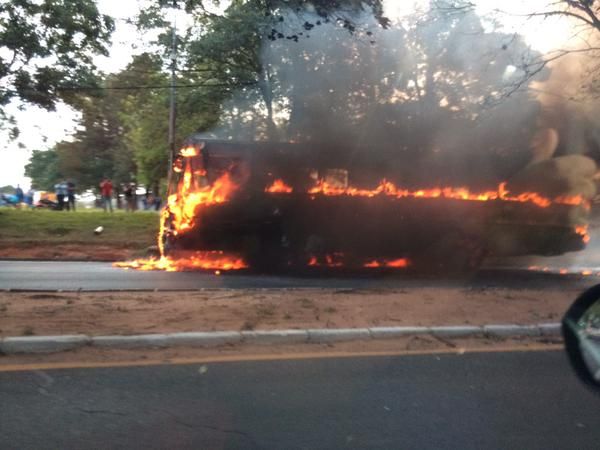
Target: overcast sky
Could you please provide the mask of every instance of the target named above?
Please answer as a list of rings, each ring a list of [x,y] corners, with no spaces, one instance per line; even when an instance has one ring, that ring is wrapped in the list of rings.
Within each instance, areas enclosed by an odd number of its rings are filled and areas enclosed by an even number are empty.
[[[35,107],[28,107],[23,111],[18,111],[15,105],[11,105],[7,111],[16,115],[22,135],[16,142],[9,142],[3,137],[0,147],[0,186],[20,184],[27,189],[30,180],[24,177],[24,167],[34,149],[44,150],[50,148],[57,142],[69,137],[76,125],[77,114],[65,105],[59,106],[55,112],[47,112]],[[571,33],[568,21],[557,18],[552,18],[535,22],[529,21],[518,15],[533,10],[538,6],[546,4],[548,0],[506,0],[500,3],[495,0],[480,0],[479,5],[480,14],[488,13],[500,4],[505,11],[509,11],[513,14],[504,16],[503,23],[507,32],[523,33],[530,44],[539,51],[547,51],[560,46],[567,40]],[[143,0],[98,0],[99,7],[102,12],[116,18],[116,30],[112,38],[112,46],[110,50],[110,57],[97,57],[96,62],[101,71],[114,72],[123,69],[131,59],[131,55],[144,45],[135,28],[119,20],[134,17],[139,9],[139,5]],[[412,2],[404,0],[387,0],[387,8],[391,15],[406,13],[414,9],[414,5],[427,5],[430,0],[416,0]],[[19,142],[25,145],[25,149],[17,147]]]

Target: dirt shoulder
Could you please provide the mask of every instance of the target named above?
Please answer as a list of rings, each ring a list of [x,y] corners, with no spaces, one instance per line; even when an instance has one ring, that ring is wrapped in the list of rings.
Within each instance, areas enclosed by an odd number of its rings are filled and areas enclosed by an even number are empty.
[[[109,262],[129,260],[148,256],[147,248],[141,248],[137,246],[130,248],[122,244],[104,244],[95,245],[89,244],[85,245],[77,244],[59,244],[40,242],[33,242],[30,244],[9,245],[2,243],[0,245],[0,259],[35,260],[85,261],[98,261]]]
[[[0,292],[0,336],[78,334],[99,335],[202,331],[372,327],[383,326],[418,326],[505,323],[528,324],[559,321],[562,315],[579,292],[575,288],[557,291],[526,289],[486,288],[471,289],[453,288],[408,288],[393,290],[334,290],[312,289],[282,290],[225,290],[182,292],[27,293]]]

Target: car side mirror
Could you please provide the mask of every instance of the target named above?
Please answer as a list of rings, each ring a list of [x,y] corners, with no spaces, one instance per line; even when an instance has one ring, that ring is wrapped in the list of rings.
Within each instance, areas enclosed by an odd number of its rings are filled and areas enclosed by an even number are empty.
[[[567,354],[572,365],[579,378],[587,385],[600,393],[600,285],[596,285],[583,293],[573,304],[566,313],[562,321],[562,330]]]

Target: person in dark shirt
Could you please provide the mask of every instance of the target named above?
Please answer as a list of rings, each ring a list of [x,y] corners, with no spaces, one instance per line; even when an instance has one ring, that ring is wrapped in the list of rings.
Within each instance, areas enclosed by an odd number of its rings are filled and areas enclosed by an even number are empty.
[[[125,187],[125,192],[126,204],[127,210],[132,212],[136,210],[137,209],[136,204],[136,188],[135,183],[131,182],[133,183],[128,183]]]
[[[72,181],[68,181],[67,184],[67,210],[73,209],[71,210],[75,211],[76,210],[75,203],[75,183]]]
[[[25,202],[29,207],[33,207],[34,198],[35,192],[31,187],[25,195]]]
[[[15,190],[15,194],[17,202],[17,204],[19,204],[23,202],[24,198],[24,193],[20,185],[17,185],[16,189]]]

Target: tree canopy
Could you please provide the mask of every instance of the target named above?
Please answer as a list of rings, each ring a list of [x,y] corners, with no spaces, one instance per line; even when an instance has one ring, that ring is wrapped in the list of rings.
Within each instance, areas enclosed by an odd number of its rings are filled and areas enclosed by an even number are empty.
[[[96,188],[103,177],[108,176],[117,184],[135,181],[160,192],[160,185],[167,173],[168,145],[167,138],[169,106],[168,76],[162,69],[162,62],[157,56],[146,53],[134,57],[131,63],[120,72],[105,76],[100,80],[100,91],[82,91],[73,96],[71,103],[81,115],[78,128],[70,139],[59,142],[50,151],[34,152],[26,171],[37,186],[47,189],[61,179],[65,178],[75,181],[79,189]],[[194,89],[189,88],[180,93],[180,115],[178,141],[203,126],[208,128],[218,120],[217,111],[198,104],[197,99],[203,96]],[[188,77],[184,82],[194,82]]]
[[[451,9],[440,8],[437,1],[396,21],[384,16],[381,2],[348,1],[331,2],[235,0],[218,13],[208,7],[208,2],[189,0],[174,3],[194,18],[190,27],[178,29],[177,92],[177,143],[194,131],[225,139],[291,141],[319,144],[349,160],[358,152],[368,151],[383,170],[398,173],[408,182],[421,183],[425,174],[432,182],[477,181],[495,182],[512,174],[528,161],[527,147],[539,115],[539,101],[527,92],[505,98],[502,89],[519,80],[518,63],[525,54],[538,57],[518,35],[499,32],[466,6],[458,15]],[[140,16],[139,26],[158,30],[159,51],[136,56],[125,70],[102,78],[103,94],[92,98],[89,92],[79,92],[69,100],[82,114],[80,128],[71,140],[57,144],[54,150],[60,175],[78,178],[80,186],[96,186],[98,179],[107,174],[117,181],[136,180],[156,189],[167,174],[168,89],[170,58],[170,28],[164,17],[174,1],[158,1]],[[523,85],[547,76],[543,69]]]
[[[58,153],[53,149],[45,151],[35,150],[33,152],[29,162],[25,168],[25,176],[32,178],[32,188],[49,191],[53,190],[55,184],[60,180],[61,176],[58,166]]]
[[[528,49],[521,38],[487,29],[474,11],[468,10],[461,14],[451,14],[432,5],[405,18],[404,23],[386,20],[384,29],[378,16],[352,2],[342,2],[345,20],[329,20],[337,14],[331,8],[325,16],[301,2],[286,9],[278,2],[239,1],[231,4],[222,14],[206,13],[201,9],[195,10],[202,24],[201,31],[192,28],[182,32],[179,42],[184,54],[179,67],[204,79],[203,97],[220,103],[219,125],[210,129],[197,128],[222,138],[300,141],[336,144],[341,156],[370,148],[375,159],[380,158],[383,165],[404,173],[407,178],[418,178],[426,166],[436,163],[442,172],[452,158],[465,168],[465,158],[487,159],[488,170],[480,172],[482,178],[497,169],[496,177],[504,176],[527,157],[525,149],[537,114],[536,103],[530,96],[519,95],[499,106],[503,88],[511,79],[511,68]],[[515,158],[520,150],[524,157]],[[358,24],[349,28],[346,23]]]
[[[81,85],[95,85],[93,55],[108,55],[107,47],[114,24],[113,18],[100,14],[94,0],[13,0],[0,3],[0,87],[0,108],[15,99],[51,110],[55,107],[57,100],[69,100],[72,96],[71,87]]]

